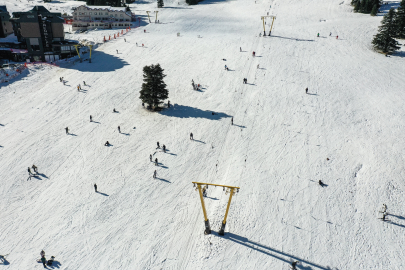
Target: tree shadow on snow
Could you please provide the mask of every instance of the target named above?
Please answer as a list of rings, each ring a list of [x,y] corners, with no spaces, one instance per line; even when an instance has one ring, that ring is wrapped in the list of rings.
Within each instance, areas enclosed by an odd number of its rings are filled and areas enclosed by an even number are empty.
[[[211,120],[219,120],[226,117],[231,117],[231,116],[225,113],[217,112],[215,112],[214,116],[212,111],[207,111],[196,108],[195,108],[188,106],[176,104],[172,104],[174,105],[170,108],[161,111],[160,114],[171,117],[186,118],[203,118]]]
[[[220,237],[236,243],[249,248],[253,250],[272,257],[276,259],[280,260],[286,263],[291,264],[291,260],[299,261],[299,263],[296,267],[299,269],[307,269],[307,270],[311,269],[332,270],[330,266],[323,266],[298,257],[288,253],[270,247],[257,242],[252,241],[245,237],[240,236],[229,232],[223,236],[219,236],[217,232],[212,231],[214,235],[216,235]],[[303,266],[302,264],[306,264],[308,266]],[[338,268],[333,268],[334,270]]]
[[[232,2],[228,0],[204,0],[198,3],[198,5],[201,5],[214,4],[222,2]]]
[[[405,51],[396,51],[398,52],[394,52],[392,55],[392,56],[399,57],[405,57]]]
[[[92,55],[92,63],[88,63],[88,61],[84,61],[81,63],[77,62],[76,64],[72,65],[68,65],[64,68],[68,69],[72,69],[77,70],[83,72],[110,72],[115,71],[122,68],[127,65],[129,65],[127,62],[122,60],[122,59],[112,55],[105,53],[101,51],[95,51]]]
[[[392,1],[394,2],[387,2],[387,4],[385,5],[383,5],[379,8],[377,16],[384,16],[386,12],[387,14],[388,12],[391,8],[395,8],[395,9],[399,7],[400,1],[394,1],[396,2]]]

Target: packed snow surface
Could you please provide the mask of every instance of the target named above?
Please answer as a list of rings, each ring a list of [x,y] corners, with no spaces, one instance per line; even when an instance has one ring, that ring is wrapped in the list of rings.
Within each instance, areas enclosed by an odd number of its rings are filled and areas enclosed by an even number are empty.
[[[0,85],[0,254],[7,255],[2,269],[43,269],[39,253],[44,248],[47,259],[55,255],[57,269],[289,269],[292,261],[300,261],[296,268],[309,270],[346,269],[401,269],[404,265],[405,197],[404,168],[405,136],[405,67],[403,50],[389,57],[373,52],[371,42],[382,17],[353,13],[349,0],[248,0],[232,1],[206,0],[195,6],[168,0],[158,14],[159,24],[148,23],[146,12],[157,10],[155,1],[141,1],[131,5],[133,11],[142,18],[141,27],[133,29],[122,37],[100,45],[92,55],[92,63],[61,62],[59,66],[33,65],[24,76]],[[144,65],[158,64],[164,69],[171,107],[154,114],[144,109],[139,99]],[[232,199],[224,237],[217,236],[229,197],[220,187],[209,187],[205,202],[213,234],[204,235],[204,219],[199,196],[191,181],[237,186],[241,189]],[[119,30],[98,30],[80,34],[66,34],[68,38],[101,41],[103,37]],[[271,37],[259,37],[263,30],[261,17],[268,13],[276,16]],[[57,13],[84,2],[55,1],[44,5]],[[21,2],[5,0],[10,12],[29,9],[40,1]],[[28,178],[27,166],[38,166],[39,175]],[[387,221],[380,220],[382,203],[387,204]],[[200,91],[193,91],[191,79],[202,86]],[[167,154],[157,148],[157,141],[168,148]],[[149,154],[158,159],[159,167],[149,161]],[[268,18],[266,22],[266,34],[272,21]],[[61,76],[67,81],[65,86],[58,80]],[[156,168],[158,179],[151,178]],[[108,139],[112,146],[103,146]],[[75,89],[80,83],[83,91]],[[96,182],[99,193],[93,190]],[[192,131],[194,140],[188,138]]]

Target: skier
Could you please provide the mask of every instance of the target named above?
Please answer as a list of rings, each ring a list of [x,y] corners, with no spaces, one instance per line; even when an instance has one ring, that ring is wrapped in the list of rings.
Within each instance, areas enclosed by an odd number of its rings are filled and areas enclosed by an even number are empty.
[[[306,93],[307,95],[308,93],[308,87],[305,89]]]
[[[126,42],[126,38],[124,38],[125,43]]]
[[[77,91],[81,91],[78,89],[80,89],[78,84],[77,89]]]
[[[150,162],[152,162],[152,154],[150,154]]]
[[[62,81],[64,86],[66,82],[63,80]]]
[[[242,52],[241,46],[240,48],[240,52]]]
[[[44,256],[41,258],[41,262],[43,263],[44,268],[48,268],[46,266],[46,258]]]
[[[144,104],[144,102],[142,102],[142,106],[145,107]]]
[[[155,166],[158,166],[158,160],[159,159],[155,158]]]
[[[165,154],[166,152],[166,146],[164,144],[162,148],[164,152]]]
[[[113,112],[116,113],[117,113],[116,109],[114,107]]]
[[[190,140],[193,140],[193,133],[190,133]]]
[[[157,148],[160,148],[160,145],[158,141],[157,144]]]
[[[292,262],[291,265],[292,265],[291,269],[296,270],[297,269],[296,266],[298,262],[299,261],[294,261],[296,262]]]
[[[332,35],[331,31],[330,33],[330,37]]]
[[[109,141],[106,141],[105,146],[109,146],[110,145]]]
[[[261,35],[263,34],[259,33],[259,37],[261,37]]]
[[[317,36],[318,37],[321,35],[318,33]]]
[[[60,77],[60,82],[62,82],[62,77]]]
[[[380,218],[384,221],[386,221],[386,216],[389,214],[385,212],[384,211],[382,218]]]
[[[142,47],[144,47],[144,44],[142,44]]]
[[[225,70],[227,70],[227,65],[225,65]]]
[[[138,46],[138,43],[136,43],[136,46]]]
[[[83,85],[86,86],[85,80],[84,82],[83,80]]]
[[[67,135],[68,133],[69,135],[69,130],[67,126],[65,129]]]
[[[157,171],[155,169],[153,176],[154,180],[157,176]]]
[[[37,168],[35,165],[32,165],[32,168],[36,174],[38,173]]]
[[[146,33],[146,29],[144,29],[144,33]]]
[[[231,119],[231,125],[233,125],[233,116]]]
[[[97,185],[95,183],[94,186],[95,192],[97,192]]]
[[[80,91],[81,89],[82,91],[80,83],[78,86]]]
[[[41,258],[45,256],[45,251],[43,250],[40,252]]]
[[[336,36],[336,39],[338,39],[338,36]]]
[[[202,191],[203,191],[203,197],[207,197],[207,193],[206,189],[208,188],[204,187]]]
[[[259,63],[257,66],[257,69],[259,69]]]
[[[255,51],[253,51],[252,55],[255,56]]]
[[[324,184],[320,179],[318,182],[321,187],[325,186],[324,185]]]
[[[118,126],[118,130],[120,134],[121,133],[120,126]]]
[[[92,119],[92,115],[90,115],[90,122],[94,121]]]
[[[170,108],[170,104],[171,105],[169,100],[168,103],[168,108]]]
[[[118,50],[116,50],[116,51],[118,55]]]

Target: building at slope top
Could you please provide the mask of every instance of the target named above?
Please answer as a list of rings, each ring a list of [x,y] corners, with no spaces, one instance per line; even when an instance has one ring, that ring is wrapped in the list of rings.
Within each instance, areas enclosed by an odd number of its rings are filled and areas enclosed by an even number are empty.
[[[10,21],[10,15],[8,11],[7,10],[6,6],[0,6],[0,38],[3,38],[13,33],[12,24]]]
[[[130,11],[126,11],[126,7],[117,7],[95,6],[88,7],[88,6],[83,5],[78,7],[74,10],[73,14],[72,31],[81,30],[85,30],[98,28],[99,29],[126,28],[130,26],[131,21],[134,14]]]
[[[19,58],[28,59],[31,61],[53,61],[73,55],[75,54],[75,49],[74,47],[78,42],[64,40],[64,31],[63,27],[64,19],[62,18],[60,13],[52,13],[42,6],[35,6],[33,9],[27,12],[13,12],[13,18],[10,19],[11,23],[12,21],[14,33],[18,40],[20,42],[26,45],[27,51],[22,54]]]

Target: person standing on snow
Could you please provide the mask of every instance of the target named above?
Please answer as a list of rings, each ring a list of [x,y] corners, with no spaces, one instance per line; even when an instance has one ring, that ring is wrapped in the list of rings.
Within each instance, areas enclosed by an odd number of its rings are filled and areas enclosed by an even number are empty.
[[[162,148],[164,152],[165,154],[166,152],[166,146],[164,144]]]
[[[92,119],[92,115],[90,115],[90,122],[94,121]]]
[[[321,35],[318,33],[317,36],[318,37]]]
[[[94,186],[95,192],[97,192],[97,185],[95,183]]]
[[[120,134],[121,133],[120,126],[118,126],[118,130]]]
[[[159,159],[155,158],[155,166],[158,166],[158,160]]]
[[[43,264],[44,268],[47,268],[46,263],[47,261],[44,255],[41,259],[41,261]]]
[[[233,116],[231,119],[231,125],[233,125]]]
[[[69,135],[69,130],[67,126],[65,129],[67,135],[68,133]]]
[[[160,145],[158,141],[157,144],[157,148],[160,148]]]
[[[193,140],[193,133],[190,133],[190,140]]]
[[[157,171],[155,169],[153,176],[154,179],[156,179],[157,175]]]
[[[32,168],[36,174],[38,174],[37,167],[38,166],[32,165]]]
[[[152,154],[150,154],[150,162],[152,162]]]
[[[116,51],[118,55],[118,50],[116,50]]]
[[[305,89],[306,93],[307,95],[308,93],[308,87]]]

